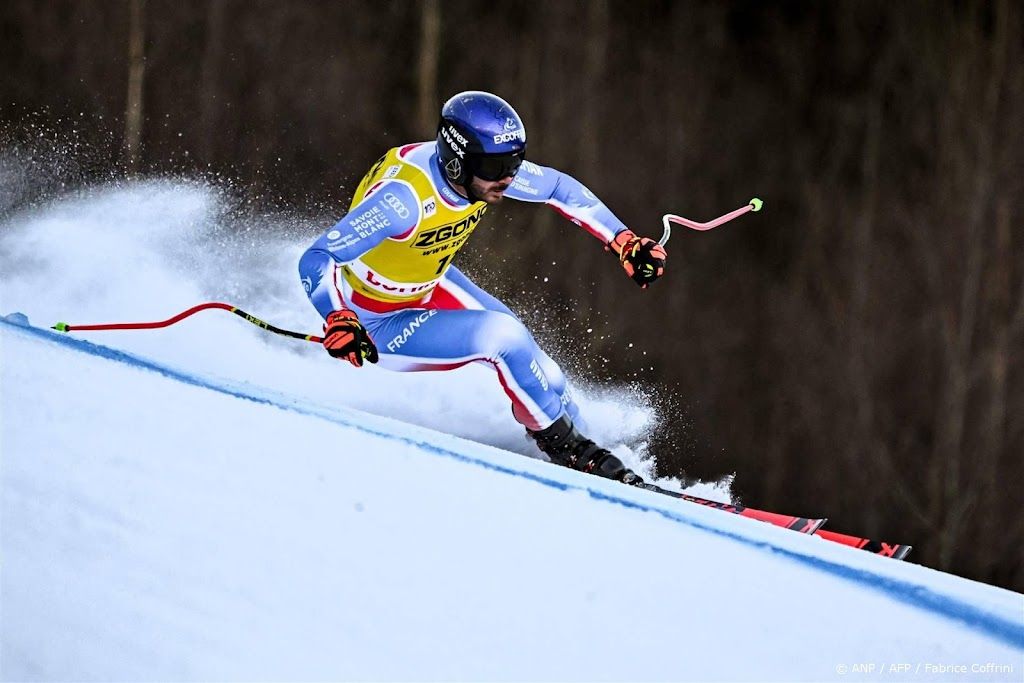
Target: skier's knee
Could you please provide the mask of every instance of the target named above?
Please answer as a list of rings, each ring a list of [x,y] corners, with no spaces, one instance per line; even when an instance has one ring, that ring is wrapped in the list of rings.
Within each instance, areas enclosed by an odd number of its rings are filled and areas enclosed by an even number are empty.
[[[565,376],[559,365],[545,353],[541,350],[537,355],[537,362],[542,371],[548,379],[552,389],[561,395],[567,392],[567,384]]]
[[[514,317],[498,312],[489,322],[484,337],[484,343],[486,347],[486,353],[488,357],[506,356],[517,351],[530,350],[534,344],[532,336],[525,326]]]

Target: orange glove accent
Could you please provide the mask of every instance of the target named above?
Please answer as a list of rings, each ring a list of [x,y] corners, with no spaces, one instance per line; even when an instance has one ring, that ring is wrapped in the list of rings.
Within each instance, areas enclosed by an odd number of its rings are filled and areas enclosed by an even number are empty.
[[[620,263],[627,272],[628,276],[644,288],[664,274],[667,256],[667,252],[663,246],[654,240],[644,237],[638,237],[630,229],[618,233],[615,237],[606,247],[618,254]]]
[[[364,359],[377,364],[379,357],[377,349],[367,332],[353,311],[343,308],[328,315],[326,319],[323,344],[325,348],[332,357],[346,360],[357,367],[362,367]]]

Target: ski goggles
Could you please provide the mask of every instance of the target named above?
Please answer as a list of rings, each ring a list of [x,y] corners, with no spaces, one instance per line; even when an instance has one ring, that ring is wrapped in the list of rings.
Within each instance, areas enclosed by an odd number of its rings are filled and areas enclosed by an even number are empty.
[[[508,177],[515,177],[523,161],[523,151],[510,154],[480,155],[475,157],[472,170],[472,174],[485,181],[496,181]]]

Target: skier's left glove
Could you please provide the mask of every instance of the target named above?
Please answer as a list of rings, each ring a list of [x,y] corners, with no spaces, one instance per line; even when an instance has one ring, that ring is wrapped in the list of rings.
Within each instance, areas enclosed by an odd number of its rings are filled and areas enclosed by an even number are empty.
[[[333,357],[347,360],[357,367],[362,367],[364,359],[372,363],[377,363],[379,358],[377,348],[354,312],[348,309],[344,308],[327,315],[324,334],[323,344],[328,353]]]
[[[618,255],[620,263],[631,278],[644,288],[664,274],[667,256],[665,248],[656,241],[645,237],[639,237],[629,230],[623,230],[606,246]]]

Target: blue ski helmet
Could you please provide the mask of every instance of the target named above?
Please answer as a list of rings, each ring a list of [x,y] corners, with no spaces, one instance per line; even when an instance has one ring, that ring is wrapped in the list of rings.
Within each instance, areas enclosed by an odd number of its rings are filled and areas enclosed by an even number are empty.
[[[511,105],[498,96],[480,91],[466,91],[451,97],[443,106],[438,127],[437,142],[439,165],[450,182],[467,188],[473,176],[490,181],[516,175],[525,155],[526,145],[526,131],[522,121]]]

